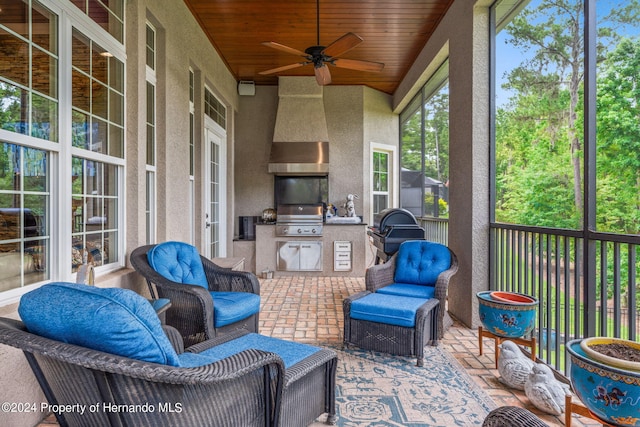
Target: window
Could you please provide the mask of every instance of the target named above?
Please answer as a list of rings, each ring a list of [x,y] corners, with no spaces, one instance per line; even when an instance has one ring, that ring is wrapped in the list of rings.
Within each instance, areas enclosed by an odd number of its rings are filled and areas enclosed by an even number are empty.
[[[16,6],[9,9],[0,15],[0,101],[0,128],[9,131],[41,139],[55,142],[59,141],[58,119],[59,113],[58,78],[59,57],[58,46],[58,17],[37,1],[18,0]]]
[[[636,16],[640,13],[640,5],[634,3],[625,8],[612,6],[609,2],[596,2],[597,44],[602,60],[597,63],[596,84],[596,230],[609,233],[640,234],[640,120],[640,85],[637,79],[640,54],[640,22]]]
[[[123,43],[124,31],[124,0],[71,0],[69,1],[91,18],[96,23],[120,42]]]
[[[119,229],[121,210],[119,200],[121,196],[120,179],[124,154],[124,63],[86,34],[75,28],[72,32],[71,53],[72,62],[71,77],[72,84],[71,107],[72,147],[79,149],[73,157],[71,173],[72,189],[71,221],[72,229],[71,265],[73,273],[83,263],[101,266],[119,262],[121,237]],[[105,162],[104,155],[112,160]]]
[[[396,147],[377,143],[371,143],[371,199],[373,208],[371,221],[373,221],[373,216],[381,211],[394,205],[395,203],[393,197],[394,183],[393,179],[394,175],[394,160],[396,157]]]
[[[74,229],[72,235],[72,263],[74,272],[82,264],[86,263],[96,266],[102,266],[118,260],[118,246],[120,235],[118,228],[119,208],[119,174],[117,166],[95,161],[72,157],[72,203],[76,208],[73,214]]]
[[[223,128],[221,129],[226,129],[226,107],[215,97],[211,91],[205,89],[205,114],[213,120],[217,124]]]
[[[50,275],[49,265],[50,241],[49,207],[51,203],[47,170],[49,162],[48,152],[4,142],[0,142],[0,292],[48,279]]]
[[[124,171],[124,48],[105,32],[106,26],[111,36],[122,32],[123,5],[121,1],[109,2],[108,7],[99,1],[54,2],[47,0],[17,0],[0,15],[0,293],[0,299],[11,299],[21,294],[26,286],[49,280],[71,280],[79,264],[89,262],[105,271],[122,265],[122,178]],[[78,6],[98,24],[74,22]],[[52,262],[52,248],[62,248]],[[70,69],[59,66],[64,63],[71,63]]]
[[[146,177],[145,184],[146,188],[145,195],[145,227],[146,243],[149,244],[155,243],[156,235],[156,85],[156,30],[151,24],[147,23],[146,26],[146,133]]]
[[[448,61],[446,61],[427,82],[421,91],[401,114],[401,185],[400,189],[401,207],[407,209],[416,216],[448,217],[449,133],[449,99],[448,76]]]
[[[124,63],[113,57],[111,53],[75,28],[72,39],[72,138],[73,146],[94,152],[122,158],[124,154]]]
[[[612,233],[639,234],[640,206],[640,124],[638,120],[640,100],[636,84],[638,52],[640,48],[639,5],[625,2],[592,2],[596,12],[595,40],[585,40],[585,2],[581,0],[567,0],[562,7],[548,0],[539,0],[514,6],[512,1],[501,1],[496,8],[495,134],[496,182],[495,218],[498,222],[572,229],[585,229],[584,196],[596,199],[595,230]],[[596,84],[596,123],[588,123],[589,128],[595,128],[596,148],[595,188],[588,188],[585,181],[584,158],[589,142],[584,134],[585,120],[584,98],[585,84]],[[589,44],[595,46],[597,68],[592,82],[585,82],[585,47]]]
[[[196,209],[195,205],[196,201],[195,192],[195,108],[195,104],[194,100],[195,94],[195,90],[194,86],[195,82],[195,77],[193,69],[189,69],[189,219],[190,241],[191,245],[195,245],[196,236],[195,223],[196,225],[195,215]]]
[[[373,209],[374,213],[378,213],[389,206],[389,154],[384,152],[374,151],[373,156],[373,190]]]

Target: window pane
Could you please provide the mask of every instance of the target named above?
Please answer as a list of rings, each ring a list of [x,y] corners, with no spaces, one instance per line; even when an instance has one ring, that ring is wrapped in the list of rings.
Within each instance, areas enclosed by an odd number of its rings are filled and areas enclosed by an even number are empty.
[[[442,217],[448,215],[447,205],[449,198],[447,182],[449,174],[449,106],[448,61],[445,61],[423,87],[421,97],[416,97],[402,114],[401,159],[401,206],[417,216],[429,216]]]
[[[72,112],[72,145],[75,147],[84,148],[88,148],[90,139],[89,134],[89,119],[88,115],[74,110]]]
[[[148,24],[146,27],[146,65],[152,69],[155,69],[155,31]]]
[[[74,29],[73,31],[72,46],[72,66],[79,69],[87,74],[91,74],[90,63],[91,58],[90,51],[90,40],[78,31]]]
[[[94,152],[120,157],[124,157],[124,132],[123,128],[124,120],[124,70],[123,63],[111,56],[105,54],[105,50],[74,29],[74,46],[78,46],[78,50],[72,52],[74,69],[73,74],[73,107],[84,111],[74,111],[74,146],[84,148]],[[88,113],[84,117],[79,114]],[[81,137],[84,131],[85,137]]]
[[[640,24],[637,19],[629,19],[640,13],[638,4],[629,2],[626,8],[613,8],[609,2],[596,2],[597,10],[599,57],[604,59],[598,63],[596,81],[597,88],[596,135],[597,150],[596,161],[596,227],[598,231],[629,234],[640,234],[640,120],[640,84],[638,80],[640,53]],[[611,35],[612,28],[619,38],[605,37]]]
[[[32,29],[33,34],[32,36],[33,42],[43,49],[54,55],[58,54],[57,31],[57,17],[50,11],[36,2],[33,2],[32,17],[33,26]]]
[[[109,119],[114,123],[121,126],[124,125],[124,115],[123,106],[124,108],[123,96],[119,93],[112,90],[109,93]]]
[[[0,269],[0,292],[48,279],[47,261],[49,241],[48,233],[49,189],[46,173],[47,169],[47,153],[40,150],[28,148],[5,142],[0,142],[0,261],[3,265]]]
[[[0,27],[0,76],[8,80],[28,88],[29,84],[29,53],[30,47],[28,42],[8,32]]]
[[[0,6],[5,13],[0,13],[0,26],[3,26],[18,34],[28,40],[29,20],[29,8],[28,3],[23,0],[17,0],[9,1],[5,0],[0,2]]]
[[[0,81],[0,125],[2,129],[22,134],[26,134],[28,130],[28,92],[16,86]]]
[[[50,99],[39,96],[34,93],[32,96],[32,121],[31,136],[47,140],[57,140],[58,138],[57,128],[58,118],[58,103]]]
[[[45,95],[53,98],[57,98],[57,86],[58,88],[57,76],[58,62],[56,58],[36,48],[32,50],[33,89]]]
[[[73,107],[80,109],[86,112],[90,112],[91,95],[91,85],[89,76],[76,70],[73,70],[72,75],[72,97]]]
[[[109,92],[107,87],[99,82],[94,80],[92,83],[91,100],[92,108],[91,113],[102,118],[107,119],[108,117],[108,98]]]
[[[113,242],[112,236],[116,236],[117,232],[108,232],[118,228],[118,211],[119,207],[118,198],[118,166],[78,158],[74,158],[72,166],[72,185],[73,237],[72,260],[74,272],[79,264],[83,263],[83,259],[96,266],[118,261],[117,244]]]
[[[107,154],[111,156],[117,157],[121,158],[124,157],[124,129],[121,127],[113,125],[109,125],[109,149]]]
[[[582,192],[583,135],[582,110],[584,28],[583,21],[584,3],[580,0],[569,0],[558,3],[545,1],[529,2],[515,17],[506,12],[504,17],[498,16],[499,31],[496,36],[496,99],[495,149],[496,175],[496,220],[501,222],[572,229],[581,228],[583,207]],[[514,2],[504,1],[507,6]]]

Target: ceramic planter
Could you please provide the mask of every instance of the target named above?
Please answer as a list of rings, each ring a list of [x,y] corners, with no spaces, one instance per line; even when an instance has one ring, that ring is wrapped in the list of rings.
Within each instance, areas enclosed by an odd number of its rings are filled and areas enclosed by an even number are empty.
[[[601,420],[612,425],[621,426],[631,426],[640,427],[640,372],[614,367],[591,358],[581,347],[582,338],[567,343],[567,350],[571,359],[570,376],[574,391],[589,411]]]
[[[477,296],[479,303],[479,317],[485,329],[498,336],[508,338],[517,338],[525,336],[531,332],[535,324],[538,300],[527,295],[515,293],[501,292],[500,299],[491,297],[492,291],[477,292]]]

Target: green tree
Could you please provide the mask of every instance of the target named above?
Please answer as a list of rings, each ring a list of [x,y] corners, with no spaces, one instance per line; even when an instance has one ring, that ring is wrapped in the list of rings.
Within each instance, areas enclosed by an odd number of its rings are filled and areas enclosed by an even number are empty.
[[[522,51],[524,60],[507,74],[504,86],[514,94],[509,103],[497,112],[496,145],[497,219],[515,221],[524,218],[525,224],[577,228],[582,226],[583,199],[582,167],[583,159],[582,110],[583,65],[584,59],[583,1],[578,0],[538,0],[532,2],[505,27],[508,37],[506,42]],[[598,33],[597,60],[602,62],[608,51],[621,40],[618,32],[622,25],[638,22],[639,5],[637,0],[612,3],[609,14],[602,16],[597,28]],[[550,193],[555,193],[556,203],[552,208],[545,200]],[[574,206],[563,206],[569,193],[572,197]],[[532,188],[548,189],[545,191],[528,191]],[[542,213],[528,210],[546,208]],[[521,185],[529,186],[522,190]]]
[[[597,92],[597,189],[598,204],[597,225],[598,230],[631,234],[638,234],[640,221],[640,83],[637,78],[640,67],[640,41],[625,39],[620,42],[616,48],[605,60],[598,75]]]

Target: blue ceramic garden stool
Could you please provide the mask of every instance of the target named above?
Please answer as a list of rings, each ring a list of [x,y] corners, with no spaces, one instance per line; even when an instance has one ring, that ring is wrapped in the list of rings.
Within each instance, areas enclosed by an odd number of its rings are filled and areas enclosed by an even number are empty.
[[[344,318],[344,346],[351,344],[364,349],[404,356],[417,356],[417,366],[423,366],[424,356],[424,346],[428,344],[437,345],[437,320],[440,308],[438,299],[432,298],[427,299],[421,298],[375,293],[364,291],[346,298],[343,302]]]

